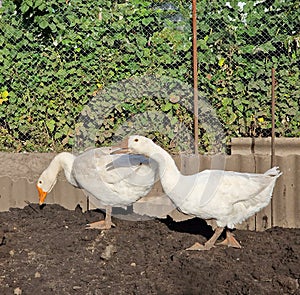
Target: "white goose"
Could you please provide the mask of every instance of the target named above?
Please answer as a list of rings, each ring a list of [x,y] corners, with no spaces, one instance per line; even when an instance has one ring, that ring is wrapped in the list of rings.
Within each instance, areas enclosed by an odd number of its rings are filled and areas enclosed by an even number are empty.
[[[216,219],[217,227],[213,236],[203,245],[196,243],[186,250],[208,250],[212,248],[226,226],[226,239],[221,244],[238,248],[242,248],[228,229],[232,229],[236,223],[240,223],[261,209],[267,206],[270,201],[275,183],[277,178],[282,174],[276,166],[263,174],[247,173],[242,173],[218,170],[206,170],[196,174],[190,175],[182,175],[177,168],[173,159],[166,151],[157,145],[151,140],[145,137],[136,135],[123,142],[120,146],[129,153],[142,154],[154,160],[158,163],[159,177],[165,192],[173,202],[183,213],[196,216],[205,219]]]
[[[78,156],[65,152],[58,154],[51,162],[47,169],[40,176],[37,183],[37,187],[39,194],[39,204],[43,204],[47,194],[51,191],[55,184],[60,171],[64,170],[65,176],[69,183],[76,187],[84,190],[88,195],[92,195],[102,205],[106,206],[106,219],[89,224],[86,228],[109,229],[113,225],[111,221],[111,206],[123,207],[131,204],[142,197],[148,194],[154,184],[157,167],[156,163],[148,159],[141,155],[110,155],[112,148],[98,148],[86,151]],[[106,171],[106,165],[113,161],[114,165],[114,170]]]

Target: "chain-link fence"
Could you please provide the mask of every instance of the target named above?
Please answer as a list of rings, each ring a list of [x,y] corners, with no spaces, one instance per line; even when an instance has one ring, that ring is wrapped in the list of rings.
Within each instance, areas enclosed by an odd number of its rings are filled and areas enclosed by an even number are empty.
[[[191,3],[184,1],[94,1],[66,0],[37,1],[27,0],[20,1],[4,0],[0,12],[0,149],[12,151],[39,151],[79,149],[97,145],[109,145],[117,138],[129,133],[139,133],[154,137],[170,150],[182,149],[190,151],[193,134],[193,88]],[[199,95],[199,151],[204,152],[214,152],[221,149],[233,137],[271,136],[271,70],[275,67],[276,87],[276,136],[300,136],[299,55],[299,1],[270,1],[198,1],[197,8],[198,83]]]

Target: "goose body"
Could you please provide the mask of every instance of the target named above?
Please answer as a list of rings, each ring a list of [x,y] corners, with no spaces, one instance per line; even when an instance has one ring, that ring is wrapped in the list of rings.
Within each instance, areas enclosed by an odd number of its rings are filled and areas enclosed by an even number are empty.
[[[55,184],[60,171],[63,170],[69,183],[78,188],[82,189],[96,201],[95,205],[106,206],[107,211],[106,220],[96,223],[90,225],[90,228],[108,229],[112,225],[110,217],[111,211],[111,207],[124,207],[130,205],[142,197],[148,194],[154,184],[157,166],[155,162],[151,161],[142,155],[111,155],[112,148],[98,148],[89,150],[77,156],[70,153],[64,152],[59,154],[53,159],[48,167],[41,175],[37,183],[37,187],[39,192],[40,204],[43,204],[47,194],[51,191]],[[114,162],[114,169],[108,171],[105,167],[110,162]]]
[[[177,168],[173,159],[166,151],[147,138],[142,136],[130,136],[125,145],[129,152],[137,154],[142,154],[156,161],[158,164],[159,175],[162,186],[165,192],[177,207],[184,213],[196,216],[203,219],[215,219],[218,226],[213,236],[204,246],[197,243],[187,250],[208,250],[213,246],[225,227],[231,229],[269,204],[276,181],[281,174],[277,166],[262,174],[250,173],[242,173],[229,171],[215,170],[207,170],[191,175],[182,175]],[[240,247],[239,243],[235,240],[231,232],[227,230],[227,237],[223,244],[235,247]]]

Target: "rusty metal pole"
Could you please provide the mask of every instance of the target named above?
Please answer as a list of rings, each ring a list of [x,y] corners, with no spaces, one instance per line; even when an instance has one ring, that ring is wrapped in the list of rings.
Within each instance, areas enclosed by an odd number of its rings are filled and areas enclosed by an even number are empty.
[[[192,0],[192,28],[193,36],[192,40],[193,50],[193,86],[194,108],[194,153],[198,155],[198,144],[199,140],[198,129],[198,73],[197,42],[197,24],[196,15],[197,17],[196,10],[196,0]]]
[[[271,73],[272,78],[271,95],[271,114],[272,118],[271,133],[271,169],[275,164],[275,88],[276,84],[275,73],[275,68],[272,68]],[[274,209],[273,202],[273,197],[271,200],[271,227],[273,227],[274,222],[273,213],[273,207]]]
[[[272,100],[271,105],[271,114],[272,118],[271,133],[271,167],[273,167],[275,163],[275,88],[276,84],[275,75],[275,68],[272,68],[271,72],[272,78],[271,96]]]

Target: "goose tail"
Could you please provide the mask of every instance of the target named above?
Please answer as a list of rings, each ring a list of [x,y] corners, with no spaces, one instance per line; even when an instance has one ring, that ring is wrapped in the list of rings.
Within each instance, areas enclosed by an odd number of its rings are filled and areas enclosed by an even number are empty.
[[[264,175],[273,177],[277,178],[283,173],[278,169],[280,168],[276,166],[268,170],[264,173]]]

